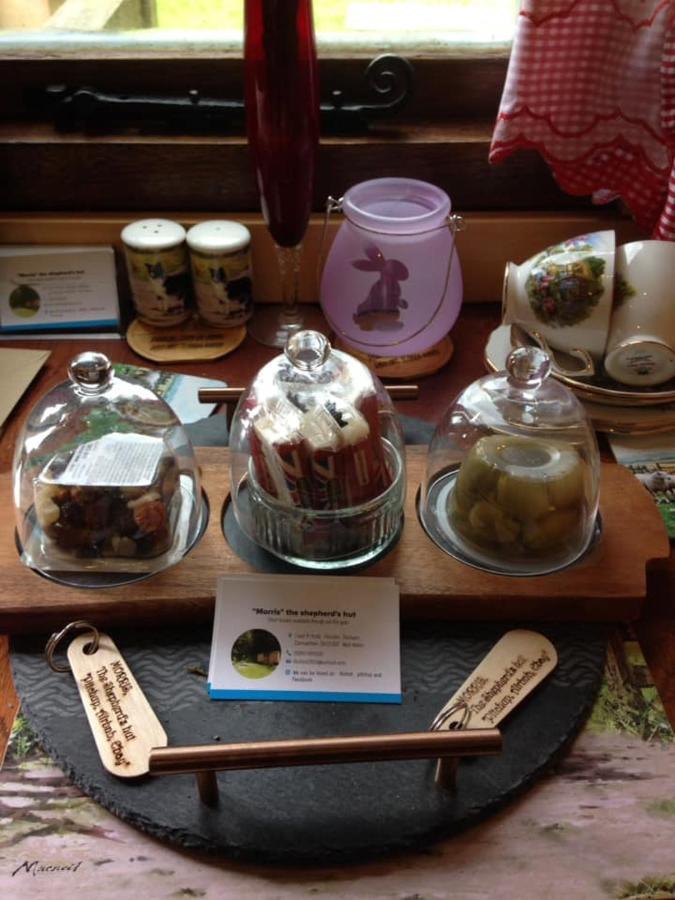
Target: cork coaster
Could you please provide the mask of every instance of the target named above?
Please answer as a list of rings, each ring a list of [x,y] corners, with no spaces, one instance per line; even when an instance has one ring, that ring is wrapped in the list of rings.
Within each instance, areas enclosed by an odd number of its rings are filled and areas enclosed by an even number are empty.
[[[446,336],[427,350],[417,353],[398,357],[388,356],[374,356],[355,349],[343,343],[340,339],[336,338],[333,343],[336,348],[343,350],[361,361],[380,378],[404,378],[419,377],[433,374],[447,364],[453,355],[454,348],[450,337]]]
[[[233,351],[242,343],[246,336],[246,329],[244,325],[226,329],[220,329],[206,325],[195,319],[170,328],[153,327],[137,319],[131,323],[126,336],[128,344],[138,355],[156,362],[173,362],[217,359]]]

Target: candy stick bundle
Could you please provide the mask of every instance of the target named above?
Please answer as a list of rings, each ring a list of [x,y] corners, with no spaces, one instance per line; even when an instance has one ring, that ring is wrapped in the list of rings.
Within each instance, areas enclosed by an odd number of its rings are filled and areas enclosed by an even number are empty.
[[[380,495],[391,484],[391,475],[386,461],[379,424],[377,398],[373,391],[359,394],[355,399],[337,398],[325,392],[297,391],[286,397],[278,395],[259,404],[253,411],[251,446],[254,474],[259,486],[280,501],[293,506],[317,510],[335,510],[360,505]]]

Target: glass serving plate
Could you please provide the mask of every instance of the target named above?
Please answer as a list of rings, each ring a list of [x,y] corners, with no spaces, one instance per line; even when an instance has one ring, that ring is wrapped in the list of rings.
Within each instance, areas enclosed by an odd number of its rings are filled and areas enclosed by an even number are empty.
[[[50,579],[72,586],[107,587],[143,579],[179,562],[201,537],[209,515],[200,486],[199,466],[188,436],[173,410],[154,390],[118,375],[107,357],[95,351],[84,351],[70,361],[67,380],[57,385],[40,398],[27,416],[16,444],[13,468],[13,489],[18,551],[23,564]]]
[[[551,357],[538,347],[511,349],[503,369],[472,382],[452,402],[438,422],[428,448],[426,471],[418,499],[418,516],[428,535],[441,550],[465,563],[488,572],[516,576],[546,575],[571,565],[584,554],[596,536],[600,472],[599,453],[594,431],[581,401],[571,390],[551,377]]]
[[[571,566],[587,553],[600,539],[602,531],[601,516],[597,514],[594,527],[587,543],[580,547],[578,553],[572,558],[557,560],[539,570],[533,572],[532,562],[505,557],[502,561],[496,561],[493,554],[482,553],[480,548],[465,538],[459,530],[455,528],[450,517],[438,512],[446,509],[456,485],[458,469],[449,471],[435,481],[430,490],[426,511],[422,507],[418,496],[418,512],[421,523],[426,532],[436,545],[464,564],[492,573],[520,577],[529,577],[533,575],[549,574]]]

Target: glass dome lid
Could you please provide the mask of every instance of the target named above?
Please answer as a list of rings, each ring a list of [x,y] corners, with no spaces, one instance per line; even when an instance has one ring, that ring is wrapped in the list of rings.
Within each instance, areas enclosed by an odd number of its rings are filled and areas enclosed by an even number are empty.
[[[230,439],[232,502],[236,521],[246,535],[269,552],[290,563],[316,569],[334,569],[364,564],[383,553],[400,530],[405,492],[405,460],[401,428],[391,400],[381,383],[363,364],[346,353],[332,349],[324,335],[314,331],[298,331],[289,338],[284,352],[264,366],[240,399],[232,420]]]
[[[109,360],[101,353],[85,352],[72,359],[68,371],[69,379],[48,392],[29,413],[15,447],[13,484],[18,543],[23,563],[44,575],[67,585],[92,587],[109,586],[143,578],[178,562],[201,537],[208,514],[200,488],[198,468],[191,443],[172,408],[150,387],[115,373]],[[150,382],[160,374],[150,373]]]
[[[470,385],[455,399],[438,424],[429,448],[425,478],[419,497],[419,515],[426,532],[441,549],[465,563],[496,573],[522,576],[545,574],[569,565],[584,553],[597,534],[597,524],[600,464],[596,438],[582,405],[570,390],[549,376],[551,366],[548,354],[536,347],[512,350],[506,362],[506,370],[485,376]]]

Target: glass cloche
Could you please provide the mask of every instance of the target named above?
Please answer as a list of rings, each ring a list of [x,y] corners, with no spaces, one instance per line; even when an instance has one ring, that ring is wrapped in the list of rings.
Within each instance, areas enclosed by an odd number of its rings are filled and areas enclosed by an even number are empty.
[[[495,573],[524,576],[549,573],[571,564],[584,553],[596,536],[600,469],[597,442],[583,407],[571,391],[550,376],[550,357],[537,347],[513,349],[506,362],[506,370],[485,376],[470,385],[459,395],[441,419],[430,444],[425,481],[420,492],[419,512],[422,523],[432,540],[446,552],[464,562]]]
[[[344,352],[333,350],[325,337],[316,331],[298,331],[289,338],[284,352],[264,366],[240,400],[232,420],[230,443],[232,502],[236,519],[243,532],[256,543],[287,562],[315,569],[334,569],[366,563],[382,553],[397,536],[401,525],[406,479],[402,432],[392,402],[381,383],[363,364]]]
[[[179,561],[196,542],[204,529],[207,512],[201,493],[198,468],[191,444],[172,408],[149,387],[116,374],[109,360],[101,353],[85,352],[72,359],[68,370],[69,380],[58,385],[41,399],[28,415],[15,449],[13,485],[18,537],[23,563],[51,578],[78,586],[107,586],[149,576]]]

